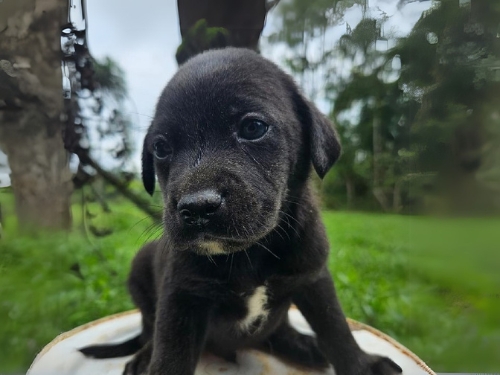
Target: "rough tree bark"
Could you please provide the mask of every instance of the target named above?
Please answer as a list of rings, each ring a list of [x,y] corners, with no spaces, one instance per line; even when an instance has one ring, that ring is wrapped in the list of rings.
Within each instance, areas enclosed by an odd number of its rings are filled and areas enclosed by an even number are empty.
[[[70,195],[72,188],[71,175],[68,163],[69,156],[64,148],[61,135],[63,106],[61,60],[61,27],[67,20],[68,4],[67,0],[17,0],[0,2],[0,148],[8,155],[11,171],[11,181],[14,194],[18,219],[21,229],[42,228],[67,229],[71,226],[70,203]]]
[[[260,36],[264,27],[267,12],[280,1],[278,0],[206,0],[202,1],[196,0],[177,0],[180,32],[183,40],[176,53],[176,58],[179,66],[193,56],[208,49],[221,48],[230,46],[248,48],[257,51]],[[199,23],[204,20],[203,26]]]
[[[355,184],[353,180],[350,176],[346,176],[345,178],[345,182],[347,198],[347,204],[349,208],[352,208],[353,206],[355,195]]]
[[[373,139],[373,193],[375,197],[385,212],[390,212],[390,205],[386,196],[383,185],[384,177],[384,173],[383,166],[381,162],[381,158],[383,151],[383,141],[381,133],[381,122],[380,118],[376,115],[373,121],[372,135]]]
[[[195,0],[178,0],[178,8],[180,29],[182,38],[186,37],[189,30],[198,20],[205,19],[209,27],[220,27],[229,31],[229,38],[228,45],[236,47],[242,47],[257,50],[260,36],[263,29],[267,12],[271,6],[275,5],[279,1],[253,0],[207,0],[203,1]]]

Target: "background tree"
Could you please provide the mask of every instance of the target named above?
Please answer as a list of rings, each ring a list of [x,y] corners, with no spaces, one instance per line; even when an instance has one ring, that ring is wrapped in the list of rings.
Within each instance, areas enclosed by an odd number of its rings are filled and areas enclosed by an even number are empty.
[[[125,107],[128,95],[126,84],[125,74],[117,62],[108,57],[104,57],[101,61],[92,57],[94,90],[86,95],[85,91],[78,92],[78,104],[79,112],[77,121],[81,121],[84,127],[80,144],[94,160],[98,160],[107,164],[107,168],[112,170],[119,175],[126,169],[134,148],[132,136],[132,122]]]
[[[478,212],[490,211],[496,207],[491,203],[499,200],[495,196],[499,192],[486,180],[497,173],[498,163],[491,163],[495,156],[492,145],[498,142],[498,123],[495,119],[498,113],[493,104],[500,99],[500,41],[499,36],[500,4],[493,0],[473,0],[464,4],[451,0],[442,0],[440,5],[431,9],[423,15],[408,37],[400,41],[394,52],[401,56],[402,68],[400,83],[405,97],[417,100],[420,104],[411,128],[412,151],[414,156],[412,184],[418,188],[422,186],[440,197],[441,203],[456,212]]]
[[[413,212],[424,209],[468,212],[490,210],[494,207],[491,202],[498,202],[498,189],[493,187],[498,179],[498,155],[493,150],[498,143],[497,114],[492,103],[499,98],[499,3],[494,1],[464,1],[446,0],[426,11],[408,36],[398,39],[391,35],[383,35],[383,26],[387,17],[382,11],[367,11],[367,1],[316,2],[312,4],[299,0],[287,0],[277,9],[279,30],[268,39],[271,44],[281,43],[286,45],[286,63],[308,93],[315,98],[323,108],[332,108],[332,118],[337,121],[344,148],[344,155],[323,186],[324,202],[338,208],[346,198],[349,207],[377,209],[367,192],[375,198],[380,210],[396,212]],[[354,28],[345,23],[346,33],[336,42],[331,40],[329,29],[342,21],[342,12],[352,6],[361,6],[362,19]],[[409,1],[400,1],[403,7]]]
[[[394,168],[388,165],[390,152],[397,152],[391,143],[395,133],[401,138],[400,129],[395,129],[393,125],[399,123],[396,112],[399,105],[399,90],[394,82],[397,77],[386,54],[377,48],[381,41],[388,45],[388,40],[382,34],[382,25],[387,17],[383,13],[378,20],[367,15],[367,1],[319,1],[312,4],[299,0],[290,0],[280,4],[278,12],[277,32],[268,39],[271,44],[284,43],[288,48],[289,57],[285,61],[293,75],[297,77],[304,90],[330,111],[343,140],[343,155],[334,171],[328,176],[322,187],[325,203],[330,207],[343,205],[342,201],[346,201],[349,208],[373,208],[375,203],[385,211],[398,211],[401,207],[400,181],[394,176]],[[353,28],[345,22],[346,33],[338,40],[331,37],[342,23],[345,12],[354,7],[360,8],[363,19]],[[342,119],[342,111],[350,113],[351,120]],[[355,116],[356,110],[360,116]]]
[[[344,177],[349,198],[351,202],[356,191],[361,192],[356,196],[365,208],[370,206],[371,194],[381,209],[387,212],[399,212],[408,197],[407,189],[402,189],[407,172],[407,150],[409,146],[409,126],[415,102],[403,98],[403,93],[397,81],[399,71],[400,59],[393,52],[377,48],[379,42],[389,43],[387,37],[382,36],[383,19],[364,18],[353,30],[343,35],[339,40],[338,49],[342,58],[346,60],[351,67],[351,73],[338,84],[327,89],[334,102],[334,110],[331,115],[337,120],[342,133],[348,133],[349,137],[345,137],[344,144],[347,150],[354,149],[352,156],[339,162],[345,172]],[[356,170],[363,172],[357,174],[358,189],[352,184],[353,176]],[[345,111],[351,114],[350,120],[340,121]],[[358,116],[352,116],[354,110],[357,110]]]
[[[350,78],[336,86],[332,94],[337,97],[334,103],[335,114],[351,108],[354,102],[361,106],[358,124],[353,124],[357,132],[353,133],[350,138],[344,140],[354,146],[358,142],[356,153],[357,158],[346,161],[353,167],[358,162],[364,163],[367,159],[374,167],[369,171],[368,185],[384,210],[389,212],[390,206],[382,186],[385,175],[382,159],[384,151],[381,129],[382,125],[381,118],[381,103],[384,99],[385,93],[383,84],[378,77],[383,61],[381,61],[382,53],[375,48],[379,31],[376,19],[364,18],[351,32],[350,30],[340,38],[339,45],[340,56],[348,61],[352,65]],[[350,126],[348,122],[344,122],[342,126]],[[350,185],[346,183],[346,188],[353,189]],[[346,181],[350,181],[349,177]]]
[[[136,193],[127,186],[133,177],[132,173],[123,173],[120,168],[115,168],[115,173],[110,172],[107,167],[101,165],[96,150],[111,142],[112,148],[106,150],[111,159],[120,160],[122,167],[132,152],[130,137],[131,121],[122,106],[127,95],[124,75],[117,63],[106,57],[102,62],[92,58],[87,46],[86,21],[84,9],[84,0],[80,11],[82,20],[71,20],[63,29],[63,68],[65,72],[65,125],[63,134],[64,144],[67,150],[76,155],[79,161],[78,172],[75,176],[74,181],[77,187],[89,182],[96,173],[116,189],[123,196],[128,199],[144,212],[156,220],[161,220],[161,213],[151,203],[144,193]],[[86,24],[82,29],[76,28],[75,24]],[[108,165],[110,160],[108,156]]]
[[[66,0],[21,0],[0,2],[0,147],[8,155],[11,171],[11,181],[15,198],[17,215],[21,228],[42,227],[57,229],[67,229],[71,226],[70,199],[72,187],[69,165],[69,156],[64,147],[61,135],[63,128],[62,115],[63,111],[60,39],[61,27],[67,20],[68,4]]]
[[[287,46],[283,62],[289,70],[297,79],[300,85],[310,98],[316,99],[324,88],[323,83],[327,82],[332,84],[335,77],[329,74],[329,69],[336,53],[333,47],[335,42],[330,37],[332,29],[342,23],[344,14],[346,10],[355,6],[360,6],[366,10],[367,0],[337,0],[333,1],[325,0],[312,1],[300,0],[283,0],[277,8],[273,19],[275,23],[274,27],[276,31],[271,34],[267,41],[272,45],[278,44]]]

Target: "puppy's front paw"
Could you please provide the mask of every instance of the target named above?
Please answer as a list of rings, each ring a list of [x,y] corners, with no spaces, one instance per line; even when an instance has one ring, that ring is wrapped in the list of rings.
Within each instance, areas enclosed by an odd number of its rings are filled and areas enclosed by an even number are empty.
[[[147,369],[149,365],[151,357],[151,346],[149,341],[140,351],[136,353],[132,359],[127,363],[123,372],[123,375],[147,375]]]
[[[394,375],[401,374],[402,370],[400,366],[390,359],[386,357],[376,355],[372,355],[366,354],[363,359],[361,367],[358,372],[352,373],[358,375]]]

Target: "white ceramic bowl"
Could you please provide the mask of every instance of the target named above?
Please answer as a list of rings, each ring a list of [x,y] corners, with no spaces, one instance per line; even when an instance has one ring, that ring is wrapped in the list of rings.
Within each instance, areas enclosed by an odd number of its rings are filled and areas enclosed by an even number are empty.
[[[125,364],[131,357],[125,357],[109,359],[89,359],[83,356],[77,349],[88,345],[102,343],[120,342],[137,334],[140,330],[140,313],[134,310],[106,317],[79,327],[58,336],[40,352],[28,371],[26,375],[99,375],[103,374],[114,375],[121,375]],[[210,355],[203,355],[196,369],[196,375],[300,375],[311,374],[320,375],[320,373],[306,372],[269,355],[258,351],[251,350],[238,352],[237,359],[237,364],[228,363],[221,359]],[[349,324],[356,340],[366,352],[384,355],[389,357],[402,367],[404,375],[436,375],[429,367],[413,353],[397,342],[381,332],[373,328],[355,321],[349,320]],[[290,321],[298,331],[312,335],[311,329],[299,311],[292,307],[289,312]],[[334,375],[335,371],[331,368],[322,374]]]

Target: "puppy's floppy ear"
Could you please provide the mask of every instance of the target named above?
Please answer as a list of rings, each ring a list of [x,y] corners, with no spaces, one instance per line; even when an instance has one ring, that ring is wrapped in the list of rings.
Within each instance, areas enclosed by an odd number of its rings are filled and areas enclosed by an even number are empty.
[[[154,192],[155,188],[155,173],[153,155],[149,151],[147,147],[146,140],[145,138],[143,145],[142,158],[142,178],[144,187],[147,192],[152,196]]]
[[[323,178],[329,170],[339,158],[341,153],[341,147],[339,139],[333,125],[328,118],[319,111],[315,105],[307,100],[296,90],[294,97],[296,107],[299,118],[305,128],[309,133],[309,145],[313,165],[320,178]]]

